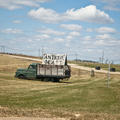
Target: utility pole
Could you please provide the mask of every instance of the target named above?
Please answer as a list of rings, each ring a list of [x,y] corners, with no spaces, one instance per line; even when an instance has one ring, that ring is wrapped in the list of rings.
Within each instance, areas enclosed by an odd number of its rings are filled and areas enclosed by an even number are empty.
[[[108,59],[106,59],[105,62],[106,65],[108,63]]]
[[[44,48],[43,47],[41,51],[42,53],[42,57],[44,53]]]
[[[101,57],[99,57],[99,63],[101,63]]]
[[[5,53],[5,46],[0,46],[1,48],[1,53]]]
[[[107,87],[109,87],[110,75],[110,68],[111,62],[109,60],[108,69],[108,78],[107,83]]]
[[[40,58],[40,49],[38,49],[38,55]]]
[[[102,58],[101,56],[102,61],[101,61],[103,65],[104,57],[104,50],[102,53]]]
[[[75,61],[76,59],[76,63],[77,65],[77,60],[78,54],[76,52],[75,56],[76,58]]]

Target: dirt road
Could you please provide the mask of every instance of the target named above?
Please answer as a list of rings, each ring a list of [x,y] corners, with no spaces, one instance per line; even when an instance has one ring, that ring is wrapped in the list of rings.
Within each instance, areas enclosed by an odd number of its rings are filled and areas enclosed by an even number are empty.
[[[34,118],[30,117],[0,117],[0,120],[66,120],[63,118],[42,118],[32,117]]]
[[[90,71],[93,70],[96,72],[103,73],[108,73],[108,71],[104,70],[100,69],[102,70],[96,70],[95,68],[91,68],[77,65],[78,64],[68,64],[73,68],[77,68],[78,69]],[[26,57],[16,56],[12,55],[8,55],[8,56],[20,59],[24,59],[29,60],[41,62],[43,60],[34,58]],[[119,74],[120,76],[120,72],[110,72],[110,74]]]

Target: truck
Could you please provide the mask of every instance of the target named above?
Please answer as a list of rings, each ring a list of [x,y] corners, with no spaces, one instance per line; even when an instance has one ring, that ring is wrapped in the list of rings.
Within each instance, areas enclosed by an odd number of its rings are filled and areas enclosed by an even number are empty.
[[[67,65],[66,56],[63,57],[62,55],[60,58],[60,55],[57,55],[57,57],[54,55],[53,54],[51,58],[50,56],[52,55],[47,55],[47,58],[46,55],[44,55],[43,60],[43,62],[41,63],[33,63],[29,65],[27,69],[17,69],[16,74],[15,72],[15,77],[22,79],[39,79],[43,81],[48,81],[59,82],[59,81],[64,79],[66,78],[70,78],[71,74],[71,69],[69,65]]]

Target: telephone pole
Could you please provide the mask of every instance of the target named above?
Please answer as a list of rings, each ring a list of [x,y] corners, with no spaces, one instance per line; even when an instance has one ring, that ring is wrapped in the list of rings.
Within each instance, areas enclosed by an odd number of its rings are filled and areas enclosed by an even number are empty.
[[[5,53],[5,46],[0,46],[1,48],[1,53]]]
[[[42,53],[42,57],[44,53],[44,48],[43,47],[41,51]]]
[[[38,55],[40,58],[40,49],[38,49]]]
[[[102,55],[101,59],[103,59],[101,61],[103,65],[104,59],[104,51],[103,50]]]
[[[109,87],[110,75],[110,68],[111,62],[109,60],[108,67],[108,78],[107,83],[107,87]]]
[[[77,64],[78,53],[77,55],[77,53],[75,54],[76,60],[75,58]]]

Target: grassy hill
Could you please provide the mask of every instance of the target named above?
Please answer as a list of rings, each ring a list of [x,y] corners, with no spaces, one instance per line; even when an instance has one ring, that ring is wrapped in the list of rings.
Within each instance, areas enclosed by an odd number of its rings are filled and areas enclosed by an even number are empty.
[[[32,61],[18,59],[10,57],[6,55],[0,55],[0,115],[1,117],[6,116],[16,116],[49,117],[59,117],[68,118],[71,120],[94,120],[92,119],[101,120],[119,120],[120,118],[120,93],[119,95],[120,89],[120,76],[118,75],[112,75],[110,81],[110,86],[108,89],[107,84],[107,75],[105,74],[97,73],[96,72],[95,77],[90,77],[90,73],[88,71],[84,71],[75,69],[72,69],[72,77],[67,81],[68,80],[59,82],[61,83],[47,82],[42,82],[38,80],[26,80],[14,78],[14,75],[17,68],[26,68]]]

